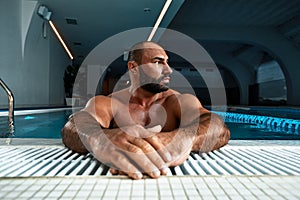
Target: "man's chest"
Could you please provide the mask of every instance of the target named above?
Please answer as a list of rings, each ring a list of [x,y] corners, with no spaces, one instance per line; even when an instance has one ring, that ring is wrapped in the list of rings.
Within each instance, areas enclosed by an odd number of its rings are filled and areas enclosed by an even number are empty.
[[[178,120],[172,109],[171,109],[160,104],[154,104],[151,106],[147,107],[143,107],[136,104],[130,104],[126,107],[122,108],[118,110],[116,115],[114,118],[115,124],[120,127],[121,126],[125,126],[129,125],[138,124],[143,126],[147,128],[149,128],[153,127],[157,125],[161,125],[163,131],[168,131],[173,130],[178,127]]]

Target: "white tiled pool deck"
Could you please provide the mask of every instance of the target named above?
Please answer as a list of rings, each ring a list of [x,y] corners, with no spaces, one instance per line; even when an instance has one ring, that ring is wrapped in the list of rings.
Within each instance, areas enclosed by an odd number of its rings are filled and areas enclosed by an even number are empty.
[[[289,174],[283,175],[265,175],[267,174],[241,175],[232,174],[226,175],[194,175],[164,176],[158,179],[153,179],[147,178],[140,180],[131,180],[124,176],[91,176],[87,175],[77,176],[27,176],[17,177],[1,176],[0,181],[0,199],[67,199],[137,199],[178,199],[182,200],[187,199],[232,199],[236,200],[241,199],[271,199],[278,200],[283,199],[287,200],[300,199],[300,176],[296,173],[293,175]],[[272,149],[293,153],[287,159],[294,159],[292,164],[297,173],[300,161],[300,157],[299,153],[300,147],[300,141],[230,141],[230,144],[224,149],[229,152],[239,151],[239,149],[255,149],[257,145],[262,149],[267,149],[266,154],[267,156]],[[8,148],[20,147],[24,148],[24,143],[29,144],[30,148],[53,147],[63,148],[59,141],[52,140],[52,144],[47,141],[32,141],[31,145],[29,141],[14,140],[11,146],[0,145],[0,149],[4,150]],[[278,166],[275,162],[276,156],[270,160],[266,159],[267,164],[276,169]],[[284,158],[283,153],[279,157]],[[252,151],[253,160],[255,156]],[[263,166],[263,160],[260,160]],[[7,159],[6,162],[11,162]],[[224,166],[227,166],[225,162]]]
[[[236,200],[241,199],[263,199],[261,200],[272,199],[277,200],[284,199],[289,200],[296,199],[300,199],[299,190],[300,180],[300,176],[206,176],[186,176],[182,177],[162,177],[158,179],[146,179],[135,181],[123,177],[119,178],[112,177],[108,178],[102,177],[54,177],[48,178],[44,177],[28,178],[8,178],[0,180],[0,199],[77,199],[81,200],[88,199],[163,199],[169,200],[174,199],[182,200],[187,199],[232,199]]]

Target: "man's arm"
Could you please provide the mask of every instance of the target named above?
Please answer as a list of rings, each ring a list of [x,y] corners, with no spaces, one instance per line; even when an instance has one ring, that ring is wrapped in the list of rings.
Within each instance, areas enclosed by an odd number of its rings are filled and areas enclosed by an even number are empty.
[[[169,163],[170,166],[176,166],[180,164],[185,161],[191,151],[202,152],[208,152],[219,148],[227,144],[229,140],[230,136],[230,132],[226,126],[221,118],[217,115],[210,112],[206,109],[202,107],[201,103],[199,101],[195,96],[187,94],[177,96],[177,100],[172,100],[171,105],[176,108],[175,114],[180,120],[180,125],[178,129],[168,132],[162,132],[157,134],[157,135],[147,139],[156,149],[170,152],[172,156],[172,162]]]
[[[221,117],[211,112],[204,108],[199,100],[195,96],[187,94],[185,94],[178,97],[178,101],[180,102],[181,112],[180,111],[181,123],[182,131],[188,134],[196,134],[193,143],[192,150],[195,151],[208,152],[219,148],[227,144],[229,140],[230,136],[230,132],[224,123]]]
[[[201,152],[207,152],[218,149],[227,144],[230,138],[230,132],[229,130],[224,123],[221,117],[213,113],[206,113],[202,115],[201,114],[199,125],[197,131],[197,136],[196,136],[193,144],[192,151]],[[187,132],[189,131],[187,128]]]

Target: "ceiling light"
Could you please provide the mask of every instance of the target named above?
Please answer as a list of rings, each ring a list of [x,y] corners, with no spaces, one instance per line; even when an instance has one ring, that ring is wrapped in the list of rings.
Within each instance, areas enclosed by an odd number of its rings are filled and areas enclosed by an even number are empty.
[[[68,24],[77,25],[78,23],[77,24],[77,19],[73,18],[67,18],[65,19],[67,23]]]
[[[67,53],[71,60],[73,60],[73,56],[65,43],[59,33],[52,21],[50,19],[52,14],[46,6],[42,5],[38,7],[37,14],[45,20],[49,22],[50,26],[54,32],[60,42]],[[45,28],[42,29],[45,30]],[[76,22],[77,24],[77,21]]]
[[[77,46],[81,46],[83,44],[80,42],[73,42],[73,44]]]
[[[173,0],[166,0],[165,4],[155,24],[147,40],[147,41],[151,41],[153,37],[161,22],[164,16],[172,1]]]
[[[152,10],[150,8],[144,8],[144,12],[148,13]]]
[[[73,60],[73,56],[65,43],[57,30],[55,26],[51,20],[49,20],[49,23],[52,29],[62,45],[69,56],[71,60]]]

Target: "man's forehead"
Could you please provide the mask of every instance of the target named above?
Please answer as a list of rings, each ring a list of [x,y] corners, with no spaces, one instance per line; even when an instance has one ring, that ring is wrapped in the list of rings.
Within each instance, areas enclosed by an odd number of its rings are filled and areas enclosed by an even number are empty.
[[[133,50],[140,50],[142,51],[137,51],[141,56],[142,59],[152,60],[156,59],[161,60],[168,60],[168,57],[164,49],[158,44],[150,41],[148,41],[144,42],[138,43],[131,48]]]
[[[144,49],[163,49],[161,46],[156,43],[147,41],[148,42],[142,42],[137,44],[132,47],[133,50]]]
[[[168,58],[167,54],[166,53],[163,49],[158,49],[148,48],[150,49],[145,49],[144,54],[144,56],[149,57],[151,59],[163,60],[167,60]]]

